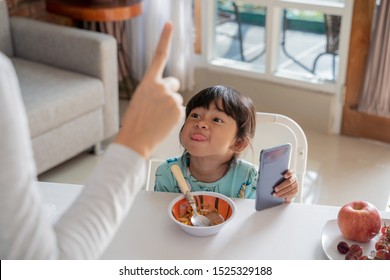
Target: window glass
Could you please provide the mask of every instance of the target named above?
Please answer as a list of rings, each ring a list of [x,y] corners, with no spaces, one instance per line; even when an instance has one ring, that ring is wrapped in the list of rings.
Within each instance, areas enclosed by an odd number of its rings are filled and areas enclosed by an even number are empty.
[[[215,58],[222,58],[247,63],[253,63],[264,68],[265,58],[265,34],[266,8],[262,6],[251,4],[232,1],[224,1],[222,0],[217,2],[217,12],[215,32]]]
[[[280,47],[278,62],[278,71],[283,71],[296,74],[308,78],[315,78],[321,80],[336,80],[338,69],[339,56],[338,57],[341,16],[331,15],[316,11],[289,9],[284,9],[281,16]]]
[[[208,40],[212,40],[207,55],[211,64],[222,69],[236,70],[240,73],[254,73],[253,77],[312,88],[321,86],[321,90],[333,93],[337,90],[340,78],[344,79],[345,75],[348,34],[341,34],[341,29],[343,25],[343,32],[349,32],[350,24],[350,12],[353,7],[353,2],[341,0],[281,0],[277,1],[259,0],[244,0],[240,1],[220,0],[215,0],[213,19],[215,24],[213,32],[207,29]]]

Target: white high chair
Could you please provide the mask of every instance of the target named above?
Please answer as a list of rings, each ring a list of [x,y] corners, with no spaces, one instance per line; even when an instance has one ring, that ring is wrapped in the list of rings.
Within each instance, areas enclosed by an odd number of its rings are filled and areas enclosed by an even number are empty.
[[[299,192],[294,201],[297,202],[302,202],[302,191],[306,170],[308,146],[306,136],[303,130],[295,121],[288,117],[283,115],[270,113],[256,112],[256,131],[251,145],[241,154],[240,158],[259,166],[259,156],[262,149],[288,143],[292,144],[292,149],[290,165],[290,169],[294,170],[299,183]],[[178,156],[182,154],[184,150],[180,144],[179,137],[180,130],[184,121],[176,126],[167,138],[157,147],[149,161],[149,166],[146,185],[146,190],[154,190],[155,172],[159,165],[169,157]]]

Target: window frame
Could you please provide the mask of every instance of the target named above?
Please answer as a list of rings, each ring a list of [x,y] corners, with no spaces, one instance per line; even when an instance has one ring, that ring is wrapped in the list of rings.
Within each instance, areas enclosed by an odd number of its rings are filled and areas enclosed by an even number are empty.
[[[267,10],[266,24],[267,28],[266,37],[266,62],[264,72],[259,70],[253,65],[248,63],[220,58],[216,58],[214,54],[215,46],[215,28],[210,28],[210,26],[215,26],[217,11],[217,6],[216,1],[202,0],[202,50],[204,50],[200,55],[197,64],[215,71],[230,73],[237,75],[270,82],[312,90],[318,92],[335,95],[343,98],[344,87],[346,76],[349,44],[354,0],[346,0],[342,3],[338,1],[327,0],[320,0],[316,1],[310,0],[240,0],[242,2],[265,6]],[[284,74],[277,70],[278,53],[280,46],[279,40],[280,36],[280,18],[282,10],[286,8],[288,9],[315,10],[330,14],[343,16],[340,29],[339,56],[338,76],[336,82],[294,77]]]

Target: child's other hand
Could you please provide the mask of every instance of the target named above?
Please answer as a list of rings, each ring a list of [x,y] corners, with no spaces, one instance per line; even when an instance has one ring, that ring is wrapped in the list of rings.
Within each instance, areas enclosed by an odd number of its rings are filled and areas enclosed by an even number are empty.
[[[289,169],[284,175],[285,180],[277,186],[275,187],[275,191],[274,196],[276,197],[285,198],[285,202],[291,202],[298,192],[298,182],[297,178],[295,174],[292,170]]]

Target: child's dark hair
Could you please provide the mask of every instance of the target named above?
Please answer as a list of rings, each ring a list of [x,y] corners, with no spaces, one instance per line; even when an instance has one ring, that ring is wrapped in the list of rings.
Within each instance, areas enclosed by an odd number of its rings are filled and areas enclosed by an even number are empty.
[[[225,113],[236,121],[237,125],[237,139],[243,139],[247,138],[252,139],[254,136],[256,124],[256,111],[252,101],[249,97],[230,87],[219,85],[203,89],[191,98],[186,107],[186,119],[194,108],[200,107],[208,109],[211,103],[214,102],[217,107],[218,105],[218,100],[221,100],[222,108],[217,108]]]

